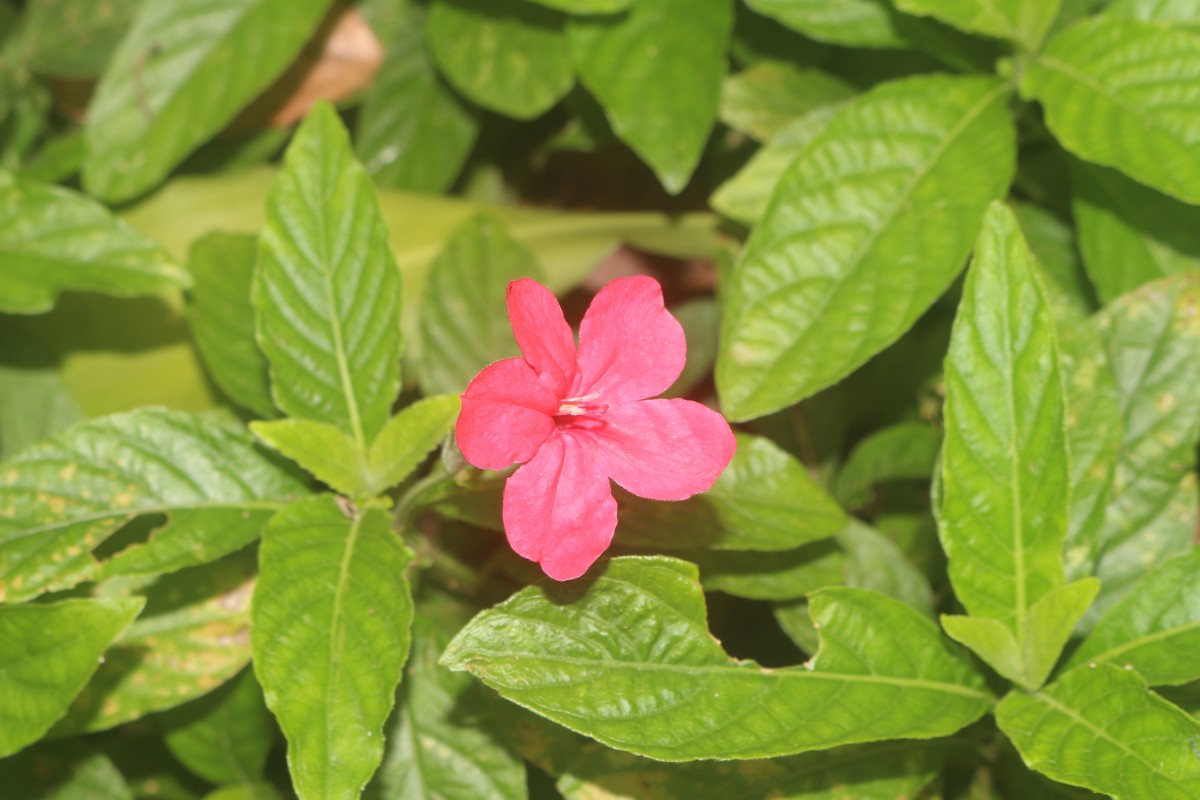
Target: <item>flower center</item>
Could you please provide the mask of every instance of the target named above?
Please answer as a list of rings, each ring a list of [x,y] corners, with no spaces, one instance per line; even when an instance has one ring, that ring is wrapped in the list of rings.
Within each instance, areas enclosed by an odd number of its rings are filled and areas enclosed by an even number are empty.
[[[576,417],[588,415],[600,415],[606,412],[608,408],[607,404],[591,402],[598,397],[600,393],[594,393],[588,395],[564,399],[560,403],[556,416],[565,416]]]

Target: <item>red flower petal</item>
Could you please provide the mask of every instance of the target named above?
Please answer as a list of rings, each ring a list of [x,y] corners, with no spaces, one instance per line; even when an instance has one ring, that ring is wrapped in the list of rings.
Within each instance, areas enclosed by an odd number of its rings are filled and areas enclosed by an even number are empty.
[[[507,294],[507,306],[510,321],[515,337],[525,359],[550,390],[560,398],[564,396],[577,374],[575,339],[566,321],[559,302],[550,290],[528,277],[509,283]]]
[[[559,398],[542,385],[531,367],[520,357],[498,362],[484,369],[471,381],[462,397],[462,409],[456,425],[456,435],[459,446],[468,462],[482,469],[502,469],[513,464],[527,461],[534,456],[540,446],[556,430],[552,415],[558,410]]]
[[[553,436],[544,443],[532,460],[520,468],[506,483],[503,498],[503,521],[509,543],[519,555],[540,563],[544,572],[555,580],[570,580],[583,574],[609,546],[617,523],[617,510],[608,479],[577,440],[570,436]]]
[[[611,407],[598,420],[604,424],[587,429],[570,430],[570,434],[587,438],[591,454],[609,477],[634,494],[654,500],[681,500],[709,489],[729,463],[736,449],[736,441],[728,423],[721,415],[696,402],[678,399],[635,401]]]
[[[681,325],[664,307],[661,286],[647,275],[615,279],[597,293],[581,324],[578,361],[580,373],[572,388],[572,396],[584,396],[599,392],[602,402],[617,403],[656,396],[669,388],[682,371],[686,356],[686,341]]]

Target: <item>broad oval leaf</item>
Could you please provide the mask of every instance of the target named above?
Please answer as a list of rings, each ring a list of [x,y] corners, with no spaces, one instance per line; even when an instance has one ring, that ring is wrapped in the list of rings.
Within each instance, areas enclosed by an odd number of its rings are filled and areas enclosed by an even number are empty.
[[[293,473],[265,455],[243,429],[208,419],[162,409],[145,409],[75,425],[44,444],[30,447],[0,468],[0,598],[14,602],[97,577],[97,564],[90,551],[127,522],[140,514],[167,513],[170,520],[145,544],[130,546],[105,563],[105,574],[164,572],[215,559],[256,539],[263,524],[284,503],[308,491]]]
[[[563,14],[524,0],[433,0],[425,29],[432,51],[442,72],[453,86],[478,105],[518,119],[532,119],[550,108],[568,92],[574,83],[574,74],[563,29],[565,18]]]
[[[401,281],[370,178],[351,152],[348,136],[332,106],[321,102],[310,112],[287,151],[284,169],[276,176],[268,200],[267,224],[261,235],[253,292],[259,345],[269,361],[272,392],[277,405],[290,416],[333,424],[343,430],[364,450],[388,418],[399,387]]]
[[[120,220],[90,198],[64,188],[42,184],[0,172],[0,311],[11,313],[34,313],[49,310],[62,290],[99,292],[124,298],[188,286],[188,275],[174,264],[162,248]]]
[[[1034,694],[1012,692],[996,706],[996,721],[1029,766],[1058,781],[1095,790],[1121,800],[1190,800],[1200,795],[1200,762],[1193,750],[1200,733],[1200,722],[1149,691],[1137,673],[1100,663],[1094,668],[1074,669],[1042,691]]]
[[[724,410],[734,420],[750,419],[783,408],[839,380],[906,331],[961,271],[986,205],[1006,191],[1013,172],[1014,135],[1006,109],[1007,88],[989,78],[915,77],[886,84],[841,107],[821,133],[802,151],[781,180],[764,217],[752,235],[724,295],[725,310],[716,376]]]
[[[1200,572],[1200,549],[1193,549],[1190,553],[1168,560],[1140,580],[1119,603],[1110,609],[1097,623],[1087,638],[1066,663],[1065,668],[1100,662],[1106,662],[1137,670],[1151,686],[1179,685],[1200,679]]]
[[[239,783],[261,777],[270,751],[278,737],[259,686],[251,670],[247,670],[209,695],[169,713],[165,719],[167,729],[164,740],[172,755],[196,774],[217,785]]]
[[[1064,147],[1085,160],[1116,168],[1132,178],[1188,203],[1200,204],[1200,36],[1152,23],[1100,15],[1077,24],[1055,36],[1025,72],[1021,92],[1043,104],[1047,123]]]
[[[251,638],[256,676],[288,742],[288,760],[294,786],[301,799],[357,798],[383,757],[383,727],[389,715],[410,645],[413,607],[406,571],[412,556],[392,529],[390,515],[379,509],[343,510],[333,496],[321,495],[294,503],[280,512],[265,529],[259,553],[260,575],[253,602]]]
[[[331,0],[179,0],[170,3],[144,2],[102,76],[88,110],[86,128],[88,155],[83,171],[84,184],[89,191],[113,203],[131,199],[157,184],[188,154],[222,128],[281,73],[315,31]]]
[[[667,191],[675,195],[683,189],[695,169],[714,124],[727,63],[727,51],[733,24],[733,3],[725,0],[695,3],[690,0],[637,0],[625,14],[610,17],[600,16],[571,18],[568,27],[570,50],[582,83],[600,102],[615,133],[650,165]]]
[[[743,132],[760,141],[771,139],[795,120],[806,115],[815,109],[845,100],[856,92],[851,85],[831,74],[815,69],[802,69],[785,62],[768,61],[754,65],[724,81],[719,112],[720,119],[732,128]]]
[[[612,747],[662,760],[764,758],[851,743],[897,738],[923,738],[948,734],[979,718],[989,706],[989,696],[979,675],[952,653],[929,620],[902,604],[869,591],[829,589],[812,597],[813,616],[822,629],[822,649],[807,666],[768,670],[728,657],[708,632],[702,594],[693,565],[663,557],[613,559],[584,582],[529,587],[471,621],[447,648],[441,662],[453,669],[470,671],[506,698]]]
[[[0,757],[9,755],[40,738],[68,709],[71,703],[103,661],[102,656],[108,646],[135,618],[144,604],[140,598],[66,600],[53,603],[0,607]]]

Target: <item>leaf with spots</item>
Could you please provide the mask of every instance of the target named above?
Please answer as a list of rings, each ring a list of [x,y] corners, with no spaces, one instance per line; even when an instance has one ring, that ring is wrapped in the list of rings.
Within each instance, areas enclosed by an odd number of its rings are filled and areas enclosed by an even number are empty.
[[[30,447],[0,467],[0,600],[17,601],[98,577],[102,572],[91,551],[128,522],[144,514],[168,514],[168,522],[145,543],[131,546],[104,563],[104,574],[152,574],[210,561],[252,542],[270,516],[287,501],[308,492],[296,475],[262,451],[242,427],[166,409],[144,409],[78,424],[42,444]]]

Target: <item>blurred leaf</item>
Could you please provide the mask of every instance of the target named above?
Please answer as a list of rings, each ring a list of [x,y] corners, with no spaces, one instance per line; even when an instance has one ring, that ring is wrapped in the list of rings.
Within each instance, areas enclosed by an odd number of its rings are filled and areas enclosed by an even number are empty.
[[[1186,202],[1200,202],[1200,36],[1153,23],[1101,16],[1082,21],[1054,37],[1024,73],[1021,93],[1042,103],[1047,124],[1065,148],[1085,160],[1122,170],[1127,176]]]
[[[230,399],[264,418],[276,417],[278,413],[271,398],[266,359],[255,340],[254,310],[250,299],[257,249],[256,238],[248,235],[213,233],[195,241],[189,253],[186,265],[194,281],[189,297],[189,326],[198,349],[213,380]]]
[[[681,192],[695,171],[715,121],[727,62],[727,49],[733,25],[733,0],[713,0],[699,4],[686,0],[640,0],[620,16],[573,17],[567,26],[570,51],[581,81],[602,105],[615,133],[652,168],[665,189],[673,195]]]
[[[845,584],[847,569],[845,554],[835,541],[823,540],[786,551],[689,551],[685,555],[700,566],[701,582],[706,591],[721,591],[734,596],[755,600],[793,600],[816,590]]]
[[[725,413],[735,420],[752,419],[787,406],[839,380],[903,334],[960,272],[987,203],[1005,192],[1012,175],[1013,135],[1005,107],[1008,90],[989,79],[934,76],[894,81],[845,104],[783,175],[763,221],[757,226],[723,295],[724,316],[716,376]]]
[[[134,800],[134,795],[126,781],[111,759],[102,753],[84,749],[77,746],[43,746],[31,748],[12,758],[0,760],[0,784],[5,787],[6,800]]]
[[[896,0],[897,8],[907,13],[924,16],[933,16],[941,21],[965,31],[1009,40],[1019,45],[1027,52],[1035,52],[1058,12],[1063,0]]]
[[[472,218],[456,231],[434,261],[425,287],[420,319],[421,356],[416,369],[417,381],[425,393],[461,393],[481,369],[499,360],[520,355],[505,311],[508,282],[524,277],[544,280],[542,269],[530,252],[511,238],[505,229],[487,216],[481,214]]]
[[[348,517],[332,496],[322,495],[297,502],[278,513],[264,531],[259,554],[260,574],[252,611],[252,640],[256,676],[288,742],[288,763],[294,786],[300,798],[357,798],[383,757],[383,731],[409,649],[413,607],[406,571],[412,556],[392,529],[390,516],[376,507]]]
[[[80,412],[67,390],[57,365],[41,361],[36,345],[14,337],[0,344],[0,458],[9,459],[25,448],[50,437],[81,418]]]
[[[908,44],[895,28],[896,12],[883,0],[841,0],[833,4],[820,0],[746,0],[748,6],[758,12],[777,19],[787,26],[819,41],[854,47],[903,47]]]
[[[1046,278],[1044,286],[1053,305],[1066,305],[1077,313],[1087,314],[1094,310],[1096,303],[1094,291],[1076,248],[1074,227],[1047,209],[1027,202],[1012,202],[1011,206],[1020,224],[1027,242]]]
[[[101,667],[50,735],[65,736],[86,732],[104,730],[183,703],[212,691],[245,667],[251,657],[248,632],[250,601],[254,583],[253,554],[243,551],[219,560],[160,578],[145,590],[146,604],[143,613],[106,653]]]
[[[673,306],[669,310],[683,328],[687,342],[686,360],[682,371],[674,383],[662,396],[667,398],[686,397],[712,373],[718,346],[719,308],[715,300],[709,297],[698,297]]]
[[[502,114],[520,119],[533,119],[554,106],[574,85],[574,74],[563,29],[565,18],[563,14],[523,0],[433,0],[425,30],[433,55],[448,81],[474,103]]]
[[[262,692],[251,670],[246,671],[204,698],[168,713],[165,741],[172,754],[194,773],[215,784],[241,783],[261,776],[275,738],[274,724],[266,707]]]
[[[33,0],[26,4],[25,25],[26,45],[29,49],[31,67],[36,71],[52,75],[94,78],[100,75],[142,4],[141,0]]]
[[[1071,159],[1072,208],[1079,234],[1079,246],[1087,272],[1101,300],[1107,302],[1150,281],[1184,270],[1200,268],[1200,208],[1183,203],[1139,184],[1115,171]]]
[[[255,782],[224,786],[204,796],[204,800],[283,800],[283,796],[273,784],[262,782]]]
[[[765,438],[739,433],[736,452],[730,464],[709,491],[680,502],[650,502],[622,492],[619,513],[618,542],[626,545],[677,548],[713,548],[723,550],[790,550],[807,543],[832,536],[846,526],[847,516],[831,497],[810,476],[803,464]]]
[[[865,523],[852,519],[849,525],[834,538],[845,552],[847,566],[845,583],[848,587],[872,590],[899,601],[932,618],[933,596],[928,580],[911,562],[897,544]]]
[[[785,62],[762,62],[724,80],[718,117],[729,126],[761,141],[773,138],[797,119],[820,107],[834,104],[853,96],[855,88],[829,73],[813,69],[802,69]]]
[[[1087,788],[1124,800],[1188,800],[1200,794],[1200,763],[1192,749],[1200,733],[1200,723],[1151,692],[1137,674],[1105,663],[1092,668],[1075,669],[1037,694],[1012,692],[996,706],[997,722],[1029,766],[1058,781]]]
[[[38,739],[66,713],[72,702],[104,660],[103,655],[111,642],[131,623],[143,606],[140,598],[65,600],[56,603],[0,606],[0,757],[10,755]]]
[[[169,513],[171,519],[147,544],[131,546],[103,565],[108,575],[164,572],[214,559],[252,542],[265,522],[283,502],[306,491],[294,476],[266,458],[246,432],[225,424],[163,409],[147,409],[76,425],[43,444],[25,450],[0,468],[0,596],[12,603],[48,590],[63,588],[97,577],[98,566],[91,551],[127,522],[142,514]]]
[[[79,171],[85,156],[85,142],[81,128],[72,130],[51,139],[38,149],[28,161],[22,165],[20,175],[28,180],[49,183],[62,183]]]
[[[60,292],[69,289],[98,292],[125,297],[152,293],[188,285],[188,274],[172,264],[163,249],[114,217],[98,203],[75,192],[0,172],[0,258],[5,266],[0,275],[0,312],[33,313],[49,310]]]
[[[628,8],[635,0],[531,0],[542,5],[573,14],[599,14],[614,13]]]
[[[178,0],[169,3],[143,2],[100,80],[88,109],[86,131],[89,156],[82,171],[85,188],[111,203],[132,199],[159,183],[180,161],[232,120],[236,113],[259,94],[287,67],[312,35],[330,5],[330,0]]]
[[[1200,679],[1200,660],[1196,656],[1200,649],[1200,549],[1193,549],[1190,553],[1173,558],[1146,574],[1124,598],[1103,616],[1083,643],[1071,656],[1063,669],[1102,662],[1137,670],[1149,685],[1179,685]]]
[[[1192,27],[1200,26],[1200,8],[1194,0],[1112,0],[1104,10],[1107,16],[1127,18]]]
[[[874,484],[901,479],[916,479],[927,480],[931,478],[941,445],[941,436],[938,430],[926,423],[906,422],[887,427],[874,433],[857,444],[838,473],[834,494],[840,503],[849,508],[858,508],[869,503],[871,499],[869,491]]]
[[[401,19],[396,22],[386,43],[387,55],[359,111],[355,135],[356,154],[378,185],[440,193],[453,183],[473,146],[478,132],[478,121],[474,112],[447,87],[436,72],[425,36],[423,9],[415,3],[406,1],[400,5]]]
[[[354,159],[346,131],[330,104],[320,103],[309,114],[288,149],[284,169],[277,176],[268,199],[268,219],[260,241],[252,298],[256,310],[258,343],[269,362],[272,394],[278,407],[292,417],[333,424],[351,437],[361,451],[385,424],[399,388],[401,281],[369,176]]]

